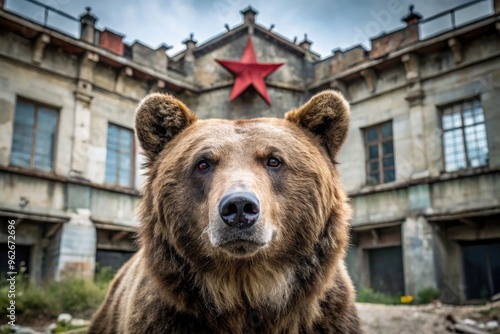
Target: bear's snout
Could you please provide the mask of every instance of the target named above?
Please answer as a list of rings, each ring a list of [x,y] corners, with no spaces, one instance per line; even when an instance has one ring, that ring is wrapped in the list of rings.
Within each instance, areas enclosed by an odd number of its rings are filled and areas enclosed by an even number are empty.
[[[222,199],[219,206],[219,213],[223,222],[229,226],[241,229],[249,228],[255,224],[259,216],[260,208],[259,200],[253,192],[246,191],[244,192],[232,192],[225,195]]]
[[[208,226],[204,231],[209,238],[211,244],[219,249],[232,256],[241,257],[246,257],[251,256],[267,245],[271,242],[275,229],[270,222],[266,218],[269,212],[266,208],[262,206],[258,195],[248,187],[239,185],[229,187],[220,198],[220,200],[214,201],[210,216],[211,218]]]

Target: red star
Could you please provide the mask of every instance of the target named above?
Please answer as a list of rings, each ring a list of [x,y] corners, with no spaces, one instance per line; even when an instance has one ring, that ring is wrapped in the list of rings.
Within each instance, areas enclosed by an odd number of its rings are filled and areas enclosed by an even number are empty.
[[[249,37],[240,61],[224,60],[215,59],[219,64],[223,66],[229,71],[236,76],[235,82],[230,97],[230,101],[234,100],[238,96],[252,84],[255,88],[268,104],[268,105],[272,105],[263,79],[284,64],[282,63],[258,63],[256,57],[251,37]]]

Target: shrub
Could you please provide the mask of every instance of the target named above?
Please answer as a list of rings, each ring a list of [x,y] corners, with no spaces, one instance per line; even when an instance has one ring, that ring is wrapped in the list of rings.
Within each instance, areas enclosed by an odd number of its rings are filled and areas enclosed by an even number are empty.
[[[114,273],[108,268],[102,268],[96,274],[95,282],[78,278],[66,278],[59,282],[55,282],[41,287],[30,284],[25,280],[21,279],[16,281],[16,295],[15,299],[16,311],[16,315],[20,315],[26,318],[38,316],[45,316],[54,317],[63,312],[74,313],[87,312],[91,312],[95,311],[105,298],[109,284],[113,277]],[[5,318],[10,301],[8,297],[8,286],[0,286],[0,318]]]
[[[32,285],[24,285],[22,288],[18,286],[16,294],[16,314],[22,314],[26,316],[57,316],[62,310],[57,300],[56,296],[52,295],[45,290]]]
[[[358,290],[357,297],[358,302],[370,303],[385,304],[390,305],[401,304],[399,296],[396,296],[380,292],[375,291],[370,288],[362,288]]]
[[[93,309],[95,308],[103,301],[106,291],[102,289],[92,281],[75,278],[67,278],[58,283],[54,283],[49,286],[47,290],[48,294],[56,299],[61,309],[65,312],[71,313],[74,312],[80,312]]]
[[[114,277],[116,273],[116,271],[115,271],[110,267],[99,266],[99,264],[98,264],[96,269],[96,273],[94,278],[94,282],[99,285],[102,286],[106,286],[110,284]]]
[[[418,300],[417,298],[418,303],[422,304],[426,304],[431,303],[434,299],[439,299],[440,295],[439,291],[434,288],[430,287],[422,289],[418,293]]]

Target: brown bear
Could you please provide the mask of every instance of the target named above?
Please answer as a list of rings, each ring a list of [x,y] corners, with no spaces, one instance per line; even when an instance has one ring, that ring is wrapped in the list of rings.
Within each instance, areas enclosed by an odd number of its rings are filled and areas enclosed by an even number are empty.
[[[169,95],[153,94],[146,97],[138,106],[136,118],[136,133],[147,159],[147,176],[140,205],[139,250],[118,273],[111,286],[106,299],[94,317],[89,333],[232,333],[362,333],[354,302],[355,292],[345,269],[344,259],[348,242],[350,207],[337,170],[335,158],[347,135],[349,124],[349,105],[341,95],[333,91],[326,91],[318,94],[300,108],[287,113],[284,119],[264,118],[231,121],[218,119],[200,120],[180,101]]]

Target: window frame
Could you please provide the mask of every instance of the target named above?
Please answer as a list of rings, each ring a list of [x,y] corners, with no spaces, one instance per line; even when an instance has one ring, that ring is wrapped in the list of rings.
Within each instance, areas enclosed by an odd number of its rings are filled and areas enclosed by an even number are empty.
[[[396,181],[396,166],[394,144],[394,140],[393,123],[392,119],[387,121],[366,127],[362,128],[363,141],[364,145],[365,155],[365,167],[366,185],[370,186],[374,186],[381,185],[394,182]],[[379,183],[370,183],[370,175],[369,164],[376,159],[369,159],[369,147],[375,145],[372,145],[377,142],[378,153],[378,157],[376,158],[378,163],[378,167]],[[394,180],[389,181],[385,182],[385,173],[386,169],[384,168],[383,163],[384,158],[388,158],[392,155],[394,163],[392,167],[387,168],[387,171],[394,170]],[[393,150],[392,154],[384,155],[383,152],[383,143],[387,142],[392,140]],[[392,135],[388,138],[382,138],[382,129],[386,124],[391,124]],[[367,133],[370,129],[374,129],[374,127],[377,131],[377,141],[367,141]]]
[[[459,100],[457,100],[440,105],[437,106],[438,112],[439,123],[441,134],[441,141],[442,173],[454,173],[466,170],[471,170],[483,168],[489,166],[489,154],[488,139],[486,125],[486,118],[483,105],[479,95],[472,95]],[[472,125],[483,124],[485,125],[486,145],[488,149],[487,161],[485,164],[473,167],[470,163],[466,137],[465,134],[464,110],[464,104],[467,102],[479,101],[483,114],[483,121]],[[466,165],[465,168],[457,169],[449,172],[446,168],[445,142],[444,137],[446,132],[461,129],[462,138],[462,142],[464,150],[465,161]],[[458,105],[460,106],[460,114],[461,126],[444,130],[443,123],[443,117],[446,109],[455,107],[453,106]]]
[[[9,166],[30,170],[34,170],[41,173],[55,173],[55,167],[57,155],[58,140],[59,136],[59,131],[61,108],[47,103],[42,102],[29,98],[21,96],[17,96],[15,101],[14,116],[12,120],[12,131],[11,144],[9,158]],[[34,124],[32,128],[33,137],[31,145],[30,158],[30,163],[29,167],[16,165],[12,164],[11,157],[13,150],[14,129],[16,117],[17,110],[17,106],[20,101],[23,102],[28,103],[33,105],[35,109],[34,118]],[[54,110],[57,114],[57,118],[55,126],[54,143],[53,151],[51,156],[52,162],[52,167],[50,171],[39,169],[35,167],[34,162],[34,155],[36,144],[36,134],[38,126],[38,118],[39,108],[43,108],[43,107]]]
[[[134,129],[132,129],[110,121],[107,122],[106,147],[106,157],[104,175],[104,184],[110,186],[122,188],[127,189],[136,189],[135,181],[136,183],[136,152],[137,154],[135,133]],[[107,167],[108,169],[107,163],[108,164],[107,158],[108,150],[108,145],[109,131],[110,125],[114,126],[122,130],[126,130],[131,132],[132,136],[131,147],[132,145],[131,156],[131,167],[130,186],[119,185],[119,174],[117,174],[116,183],[110,183],[106,181]]]

